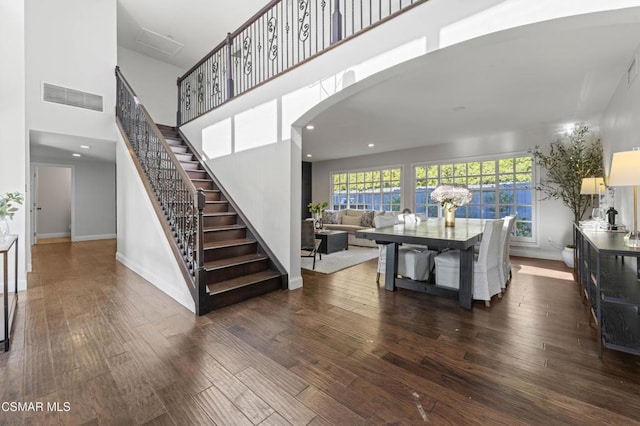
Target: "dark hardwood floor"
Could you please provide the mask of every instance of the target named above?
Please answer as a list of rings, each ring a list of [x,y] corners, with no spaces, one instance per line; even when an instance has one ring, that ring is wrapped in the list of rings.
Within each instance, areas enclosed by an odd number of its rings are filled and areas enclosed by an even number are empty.
[[[480,301],[471,312],[460,309],[455,301],[401,290],[391,294],[375,283],[375,260],[329,276],[304,271],[304,289],[277,292],[197,317],[114,260],[115,241],[102,241],[35,246],[33,252],[33,271],[29,277],[29,290],[21,293],[11,352],[0,354],[0,424],[176,424],[259,425],[448,424],[640,424],[640,358],[606,350],[601,361],[597,356],[596,331],[589,325],[590,315],[568,270],[562,263],[514,258],[514,277],[502,301],[495,299],[488,310]],[[43,411],[8,411],[11,402],[43,402]],[[57,402],[61,411],[47,411],[47,403]]]

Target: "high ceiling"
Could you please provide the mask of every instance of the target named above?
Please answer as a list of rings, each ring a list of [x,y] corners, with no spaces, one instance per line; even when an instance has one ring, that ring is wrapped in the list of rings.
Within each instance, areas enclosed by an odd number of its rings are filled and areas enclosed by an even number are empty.
[[[143,54],[187,70],[226,37],[227,32],[233,32],[266,4],[268,0],[192,0],[179,2],[168,0],[118,0],[117,17],[118,44]],[[40,159],[68,161],[73,152],[82,156],[74,161],[115,161],[115,142],[37,131],[30,131],[31,155],[35,162]],[[143,28],[157,34],[174,39],[185,46],[174,56],[170,56],[157,50],[136,42]],[[90,149],[79,148],[81,145],[90,146]]]
[[[578,121],[597,123],[634,56],[640,40],[640,8],[622,10],[560,19],[495,33],[425,55],[371,77],[342,91],[305,115],[299,124],[313,123],[314,131],[303,130],[303,155],[312,154],[311,162],[362,155],[421,146],[455,142],[480,143],[484,141],[518,139],[533,129],[553,135],[568,123]]]
[[[185,1],[163,0],[118,0],[118,45],[122,46],[165,62],[173,64],[186,70],[196,63],[217,45],[225,39],[228,32],[233,32],[269,2],[265,0],[189,0]],[[174,57],[136,42],[138,37],[143,29],[147,30],[185,45]]]

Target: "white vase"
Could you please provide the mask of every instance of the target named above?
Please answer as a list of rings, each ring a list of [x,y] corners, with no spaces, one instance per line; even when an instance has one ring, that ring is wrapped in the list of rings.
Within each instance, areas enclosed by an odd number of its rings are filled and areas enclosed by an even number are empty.
[[[570,268],[574,268],[574,255],[575,249],[570,247],[565,247],[562,252],[562,255],[565,265]]]
[[[5,217],[0,217],[0,243],[1,241],[5,241],[8,239],[9,231],[10,233],[8,219]]]

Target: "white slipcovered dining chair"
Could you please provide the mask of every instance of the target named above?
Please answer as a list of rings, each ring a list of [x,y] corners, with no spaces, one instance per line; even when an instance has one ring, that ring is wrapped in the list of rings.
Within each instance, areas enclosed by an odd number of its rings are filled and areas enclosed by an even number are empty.
[[[428,246],[410,245],[398,247],[398,275],[410,278],[414,280],[427,281],[434,266],[434,253],[428,250]],[[376,283],[379,283],[380,275],[385,273],[386,263],[386,245],[378,244],[379,253],[378,260]],[[382,214],[374,217],[374,224],[375,228],[381,228],[394,226],[396,222],[396,218],[392,215]]]
[[[501,236],[502,269],[500,267],[500,274],[501,288],[506,290],[507,283],[511,277],[510,247],[510,241],[515,220],[515,216],[505,216]]]
[[[482,239],[479,249],[479,253],[474,257],[473,272],[473,298],[477,300],[484,300],[487,307],[489,307],[491,297],[497,294],[501,296],[501,271],[503,267],[503,258],[500,249],[504,220],[487,220],[484,227]],[[450,250],[435,256],[435,275],[436,285],[451,288],[459,289],[459,274],[460,269],[459,258],[459,250]]]
[[[395,222],[395,218],[394,215],[381,214],[374,217],[374,224],[375,228],[382,228],[394,226]],[[385,272],[386,262],[386,245],[378,244],[379,253],[377,270],[376,283],[379,283],[380,275]]]

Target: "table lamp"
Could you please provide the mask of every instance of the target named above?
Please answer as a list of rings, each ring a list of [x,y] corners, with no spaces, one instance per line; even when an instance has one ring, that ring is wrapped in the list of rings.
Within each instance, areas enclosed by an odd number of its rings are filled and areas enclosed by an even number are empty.
[[[635,148],[631,151],[617,152],[613,154],[609,178],[609,186],[633,186],[633,204],[634,208],[633,219],[634,223],[632,231],[625,237],[625,245],[632,247],[640,247],[640,237],[638,233],[637,219],[638,215],[637,208],[637,193],[640,182],[640,148]]]
[[[604,179],[601,177],[591,177],[587,178],[582,179],[580,194],[591,195],[592,219],[598,219],[602,218],[599,207],[598,209],[594,208],[594,195],[600,196],[601,192],[601,186],[604,186]]]

